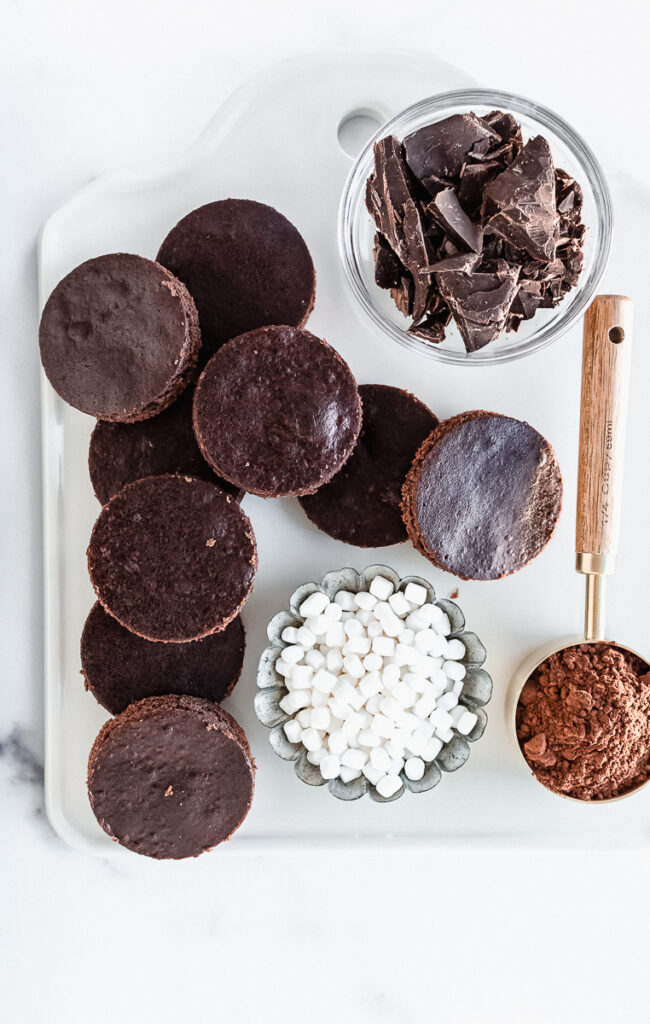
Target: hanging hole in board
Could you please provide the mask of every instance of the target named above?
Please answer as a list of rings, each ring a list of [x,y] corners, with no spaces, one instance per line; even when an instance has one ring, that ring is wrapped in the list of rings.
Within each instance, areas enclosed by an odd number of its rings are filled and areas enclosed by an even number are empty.
[[[622,343],[625,337],[624,329],[618,326],[613,326],[609,331],[609,339],[612,343],[617,344]]]
[[[385,120],[377,111],[367,108],[363,108],[351,112],[343,117],[339,123],[337,131],[338,142],[344,153],[352,159],[356,158],[368,141],[375,133]]]

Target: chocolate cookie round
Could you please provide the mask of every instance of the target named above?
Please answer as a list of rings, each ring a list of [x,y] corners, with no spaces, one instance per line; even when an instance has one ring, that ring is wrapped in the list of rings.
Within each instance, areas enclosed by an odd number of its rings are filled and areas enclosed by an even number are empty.
[[[135,422],[155,415],[170,405],[195,375],[201,342],[197,311],[188,289],[163,266],[139,256],[126,254],[112,254],[88,260],[70,273],[56,286],[45,306],[40,323],[39,340],[42,363],[46,374],[55,391],[70,405],[97,418],[114,422]]]
[[[408,533],[417,549],[437,566],[463,579],[494,580],[515,572],[535,558],[550,540],[559,516],[562,500],[562,478],[556,456],[550,444],[530,424],[502,415],[485,411],[470,411],[444,421],[427,439],[417,454],[403,489],[403,514]]]
[[[170,232],[161,245],[157,259],[186,284],[197,305],[204,345],[212,352],[227,340],[255,328],[273,324],[304,325],[313,307],[315,291],[315,273],[312,260],[304,240],[295,227],[281,214],[270,206],[249,200],[229,199],[204,205],[185,216]]]
[[[439,421],[423,403],[407,391],[384,385],[361,385],[359,389],[363,413],[361,432],[352,454],[335,476],[311,495],[301,497],[300,501],[308,517],[322,530],[337,540],[363,547],[376,547],[400,543],[408,538],[400,507],[403,484],[417,451]]]
[[[96,497],[103,505],[127,484],[144,477],[172,473],[194,476],[211,481],[240,500],[244,492],[217,476],[202,457],[194,435],[192,421],[193,387],[190,386],[167,410],[152,418],[133,424],[110,423],[102,420],[98,421],[91,436],[89,451],[89,473]]]
[[[250,809],[254,788],[254,764],[246,736],[236,721],[217,704],[193,697],[175,695],[150,698],[134,704],[102,726],[90,753],[88,768],[88,789],[91,806],[100,826],[114,840],[133,852],[159,859],[178,859],[197,856],[224,841],[240,826]]]
[[[353,450],[361,425],[361,405],[356,383],[347,364],[328,344],[308,332],[288,326],[272,326],[248,332],[226,343],[210,360],[197,383],[194,402],[194,429],[201,451],[216,473],[243,489],[262,496],[299,495],[311,493],[337,472]]]
[[[101,603],[124,627],[149,640],[175,642],[195,640],[221,630],[238,614],[252,589],[257,562],[255,537],[249,520],[235,500],[214,484],[192,477],[170,474],[142,479],[126,486],[104,506],[94,526],[88,549],[89,576]]]
[[[241,617],[237,616],[222,631],[201,639],[185,643],[163,643],[146,640],[126,629],[97,602],[88,615],[81,638],[81,662],[86,688],[91,691],[98,702],[112,714],[118,714],[131,704],[148,697],[181,694],[219,702],[229,695],[240,676],[245,650],[245,634]]]

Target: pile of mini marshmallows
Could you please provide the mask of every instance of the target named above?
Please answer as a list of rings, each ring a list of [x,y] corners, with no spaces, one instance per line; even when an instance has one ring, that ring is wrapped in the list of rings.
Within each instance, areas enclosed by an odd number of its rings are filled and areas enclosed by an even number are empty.
[[[279,707],[291,717],[283,726],[288,741],[304,744],[309,762],[318,767],[324,780],[340,778],[345,784],[364,775],[383,798],[390,798],[403,787],[401,772],[415,782],[423,777],[426,763],[433,761],[455,732],[467,736],[477,723],[477,715],[458,703],[466,671],[461,662],[466,649],[459,639],[448,639],[451,629],[449,618],[438,606],[428,601],[425,587],[412,582],[396,593],[390,580],[376,575],[367,592],[338,591],[332,602],[320,590],[313,593],[298,607],[305,625],[285,628],[281,637],[287,644],[275,665],[288,690]]]

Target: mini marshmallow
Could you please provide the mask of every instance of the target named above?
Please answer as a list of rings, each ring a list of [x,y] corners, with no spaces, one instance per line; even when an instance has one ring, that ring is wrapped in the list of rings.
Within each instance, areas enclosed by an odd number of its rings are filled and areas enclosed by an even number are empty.
[[[302,708],[308,707],[310,703],[310,695],[308,691],[304,691],[294,690],[282,699],[279,703],[280,708],[288,715],[293,715]]]
[[[404,665],[413,666],[417,665],[419,658],[418,653],[415,648],[407,645],[400,640],[396,645],[395,656],[398,665]]]
[[[342,754],[348,747],[347,739],[342,729],[331,732],[327,738],[327,745],[330,752],[337,755]]]
[[[329,599],[325,594],[320,591],[315,591],[305,599],[299,607],[299,613],[305,619],[322,614],[329,604]]]
[[[474,728],[478,720],[478,716],[467,709],[463,709],[463,713],[454,719],[454,725],[457,731],[462,735],[468,735]]]
[[[427,719],[437,706],[436,695],[431,687],[421,696],[414,706],[414,712],[420,719]]]
[[[421,754],[422,758],[425,762],[433,761],[438,755],[442,749],[443,743],[439,738],[433,737],[427,741]]]
[[[395,639],[381,635],[373,638],[372,643],[372,651],[383,658],[394,656],[396,645]],[[378,623],[380,630],[382,626]]]
[[[424,618],[428,625],[430,625],[434,622],[440,620],[444,614],[441,608],[434,604],[428,602],[418,609],[418,613]]]
[[[358,740],[360,747],[370,748],[380,746],[382,742],[381,737],[370,729],[364,729],[359,732],[358,736]]]
[[[377,598],[372,593],[361,591],[354,595],[354,599],[355,605],[362,610],[369,611],[373,609],[377,603]]]
[[[407,616],[411,610],[411,606],[403,593],[398,591],[390,596],[388,599],[388,603],[396,616],[403,617]]]
[[[367,635],[372,639],[383,637],[383,629],[380,622],[371,615],[371,619],[366,628]]]
[[[311,693],[311,699],[312,707],[315,708],[324,707],[328,705],[329,694],[326,694],[312,688]]]
[[[367,672],[378,672],[383,666],[383,658],[379,655],[373,652],[366,655],[363,659],[363,665]]]
[[[429,718],[438,733],[442,730],[448,730],[453,724],[453,720],[450,715],[449,712],[442,709],[437,708],[430,714]]]
[[[392,664],[385,664],[381,673],[382,681],[384,686],[390,688],[398,683],[400,679],[400,671],[399,666]]]
[[[313,709],[309,707],[300,711],[296,714],[295,719],[303,730],[311,727]]]
[[[351,782],[361,777],[361,771],[349,768],[342,765],[339,772],[339,776],[342,782],[346,784]]]
[[[404,595],[407,600],[418,607],[424,605],[428,598],[428,594],[426,588],[420,584],[413,582],[408,582],[404,590]]]
[[[415,756],[407,759],[404,766],[404,770],[407,778],[412,781],[418,781],[423,778],[425,767],[425,762],[419,757]]]
[[[445,656],[447,659],[454,660],[460,660],[466,655],[466,649],[463,643],[457,638],[446,640]]]
[[[389,739],[394,731],[395,727],[395,722],[390,719],[382,713],[376,713],[370,727],[371,731],[375,732],[379,736],[383,738]]]
[[[304,660],[306,664],[316,671],[317,671],[325,666],[326,662],[325,656],[319,650],[307,650],[304,656]]]
[[[343,660],[343,664],[345,671],[355,679],[359,679],[365,675],[365,669],[360,659],[357,654],[347,654]]]
[[[428,738],[418,731],[414,731],[410,737],[407,746],[408,751],[415,756],[421,755],[425,749]]]
[[[433,647],[439,642],[439,638],[432,628],[426,628],[416,631],[414,639],[414,645],[417,651],[424,655],[429,655]]]
[[[327,756],[327,750],[323,747],[321,747],[316,750],[307,752],[307,758],[308,762],[316,766],[320,765],[325,756]]]
[[[361,622],[355,617],[346,622],[344,625],[345,635],[349,638],[353,636],[365,636],[365,630]]]
[[[353,683],[353,677],[349,675],[338,676],[334,689],[334,695],[337,701],[344,705],[350,705],[357,691]]]
[[[421,610],[417,609],[411,612],[407,617],[405,621],[407,628],[416,632],[427,628],[429,621],[426,616],[422,615]]]
[[[340,671],[343,664],[343,657],[340,650],[335,649],[331,649],[327,652],[326,659],[326,667],[328,672],[333,673]]]
[[[323,636],[327,631],[331,625],[331,621],[323,615],[319,615],[305,619],[305,625],[315,637]]]
[[[340,605],[331,602],[323,611],[323,616],[332,622],[341,621],[343,610]]]
[[[403,709],[399,703],[392,697],[386,697],[381,700],[380,707],[380,711],[389,719],[397,724],[401,719],[403,713]]]
[[[345,590],[340,590],[335,595],[333,601],[345,611],[354,611],[355,607],[356,607],[353,593]]]
[[[414,642],[414,637],[415,635],[413,630],[405,627],[399,637],[399,643],[405,644],[409,646],[413,646]]]
[[[370,762],[375,768],[383,772],[388,772],[390,769],[390,757],[386,750],[381,746],[373,748],[370,752]]]
[[[302,731],[301,739],[302,743],[308,751],[313,751],[322,747],[323,745],[321,735],[315,728],[311,727]]]
[[[455,680],[452,687],[452,692],[456,694],[456,696],[460,696],[462,692],[464,685],[464,680]]]
[[[290,742],[294,744],[300,742],[301,736],[301,728],[297,720],[292,718],[283,725],[283,730],[287,739]]]
[[[414,691],[406,681],[400,681],[392,690],[392,695],[402,709],[414,707],[416,699],[416,695]]]
[[[312,648],[316,642],[316,638],[312,631],[305,626],[302,626],[296,630],[296,642],[306,649]]]
[[[402,781],[398,775],[392,773],[383,776],[377,783],[376,786],[377,792],[383,797],[387,799],[391,797],[401,789],[403,785]]]
[[[305,649],[299,644],[287,646],[282,653],[282,659],[289,664],[295,664],[300,661],[301,661],[305,653]]]
[[[374,767],[369,760],[364,766],[361,773],[366,777],[371,784],[376,786],[382,777],[383,778],[385,773]]]
[[[334,688],[337,683],[337,677],[332,673],[321,667],[314,675],[312,681],[313,688],[325,694],[331,694]]]
[[[432,626],[439,635],[448,636],[451,632],[451,624],[448,616],[444,613],[432,622]]]
[[[421,719],[418,723],[415,731],[422,733],[427,739],[431,738],[434,735],[435,729],[433,725],[429,719]]]
[[[380,620],[385,633],[390,637],[397,637],[403,632],[404,626],[402,621],[389,607],[388,611],[382,613]]]
[[[347,648],[350,653],[353,654],[364,656],[368,654],[370,650],[371,642],[367,636],[351,636],[347,643]]]
[[[403,769],[405,764],[405,760],[402,756],[396,757],[390,756],[390,772],[398,776]]]
[[[282,631],[281,636],[282,640],[289,644],[295,644],[300,641],[298,641],[298,629],[292,626],[288,626]]]
[[[358,734],[365,724],[365,718],[358,712],[352,711],[345,719],[342,729],[343,733],[348,737]]]
[[[338,756],[332,754],[328,754],[321,759],[320,766],[319,765],[322,777],[326,780],[337,778],[340,773],[340,762]]]
[[[366,751],[359,749],[347,749],[341,757],[341,764],[346,767],[359,771],[362,770],[368,761],[368,754]]]
[[[446,728],[436,728],[436,736],[445,744],[450,742],[453,737],[453,730],[451,726]]]
[[[380,693],[383,685],[381,677],[378,672],[368,672],[359,682],[359,690],[364,697],[367,698]]]
[[[466,672],[466,667],[457,661],[445,661],[443,664],[442,669],[446,676],[453,681],[459,681],[465,678]]]
[[[331,710],[326,706],[321,707],[313,707],[311,715],[311,727],[318,730],[325,731],[329,728],[331,720]]]
[[[380,576],[375,576],[371,582],[369,589],[370,593],[379,601],[386,601],[391,595],[393,593],[394,587],[392,583],[384,577]]]
[[[449,712],[456,707],[458,703],[458,697],[451,691],[444,693],[437,699],[437,707]]]
[[[355,617],[364,627],[366,631],[371,622],[375,621],[374,617],[371,611],[363,610],[357,611]]]
[[[298,665],[294,666],[289,682],[291,683],[291,689],[307,689],[312,685],[314,673],[312,668],[307,665]]]
[[[280,657],[276,660],[275,665],[275,671],[280,675],[285,678],[289,677],[291,675],[294,666],[289,664]]]
[[[346,641],[346,636],[343,622],[335,622],[330,625],[325,635],[325,645],[330,648],[341,648]]]
[[[380,694],[375,694],[367,699],[366,704],[366,709],[371,715],[375,715],[379,709],[379,705],[381,700]]]

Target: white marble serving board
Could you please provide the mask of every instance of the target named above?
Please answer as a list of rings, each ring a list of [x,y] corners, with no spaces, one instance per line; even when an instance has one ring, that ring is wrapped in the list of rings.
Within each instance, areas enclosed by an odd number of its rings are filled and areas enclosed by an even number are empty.
[[[409,545],[363,551],[335,542],[309,523],[296,500],[243,499],[257,536],[260,564],[254,593],[243,612],[248,645],[242,678],[225,705],[246,729],[258,767],[254,805],[244,825],[221,851],[336,844],[380,847],[390,844],[603,846],[647,844],[650,834],[650,790],[610,806],[581,806],[552,796],[528,777],[505,727],[504,694],[513,671],[528,651],[552,637],[578,632],[582,619],[582,582],[572,570],[581,340],[579,327],[538,355],[496,367],[444,366],[387,341],[360,319],[345,285],[337,251],[337,207],[351,160],[338,143],[338,126],[351,112],[371,112],[379,123],[423,96],[473,84],[471,77],[427,55],[396,52],[292,61],[246,84],[221,107],[197,143],[173,164],[151,173],[105,178],[90,184],[49,218],[40,241],[40,305],[61,277],[84,259],[111,251],[136,252],[153,258],[166,231],[185,213],[205,202],[230,196],[256,199],[274,205],[294,222],[308,242],[317,270],[317,301],[308,328],[338,348],[360,383],[389,383],[412,390],[442,418],[470,408],[487,408],[528,420],[554,444],[565,478],[565,509],[552,543],[533,564],[509,579],[491,583],[465,583],[435,569]],[[495,683],[487,730],[464,768],[428,793],[381,806],[366,798],[353,803],[339,802],[324,789],[311,789],[294,777],[292,765],[276,758],[253,711],[256,663],[266,643],[265,624],[299,584],[345,564],[360,568],[380,562],[429,578],[442,598],[459,588],[458,602],[489,651],[486,666]],[[52,825],[66,841],[91,853],[127,855],[101,832],[89,808],[85,785],[88,751],[106,714],[84,690],[79,664],[79,637],[94,596],[86,572],[85,548],[99,508],[87,477],[87,445],[94,421],[61,402],[42,378],[46,618],[45,655],[47,809]],[[647,651],[648,569],[650,562],[647,383],[650,373],[648,288],[637,240],[650,237],[650,198],[639,184],[611,174],[616,220],[614,254],[601,290],[629,293],[638,302],[622,538],[618,572],[610,585],[609,635]]]

